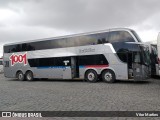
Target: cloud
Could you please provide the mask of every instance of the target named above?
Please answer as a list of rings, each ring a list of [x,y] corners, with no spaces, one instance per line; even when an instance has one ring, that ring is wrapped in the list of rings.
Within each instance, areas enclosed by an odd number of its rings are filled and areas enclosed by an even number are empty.
[[[103,29],[111,27],[132,26],[130,25],[138,24],[142,23],[145,19],[149,18],[152,14],[157,14],[155,13],[159,12],[159,8],[158,4],[160,3],[158,0],[140,0],[142,1],[136,0],[86,0],[70,0],[66,2],[63,1],[65,0],[42,0],[38,1],[31,1],[27,2],[25,1],[18,4],[16,3],[11,6],[13,6],[23,9],[24,12],[27,17],[26,18],[24,22],[29,25],[43,25],[48,27],[52,27],[71,31],[80,31],[98,29]]]
[[[8,27],[4,29],[0,29],[0,31],[1,41],[2,39],[4,43],[7,42],[7,43],[12,42],[24,41],[34,39],[39,39],[43,37],[48,37],[60,35],[70,34],[64,31],[50,28],[46,28],[42,26],[33,26],[35,27],[29,26],[17,26],[16,30],[14,27]]]
[[[26,41],[36,39],[47,38],[53,36],[59,36],[68,34],[72,34],[71,33],[61,30],[50,28],[49,28],[42,26],[25,26],[19,25],[21,26],[17,26],[16,29],[12,26],[8,27],[5,26],[5,27],[0,28],[0,57],[2,56],[3,50],[3,48],[2,50],[4,44],[17,42],[22,41]]]
[[[50,37],[68,34],[75,33],[105,29],[116,27],[127,27],[134,28],[146,41],[154,39],[160,27],[159,20],[160,22],[160,6],[159,8],[160,0],[66,0],[8,0],[4,0],[0,2],[0,47],[2,47],[2,44],[10,42],[19,41],[42,38],[46,37]],[[147,35],[144,34],[147,33]]]

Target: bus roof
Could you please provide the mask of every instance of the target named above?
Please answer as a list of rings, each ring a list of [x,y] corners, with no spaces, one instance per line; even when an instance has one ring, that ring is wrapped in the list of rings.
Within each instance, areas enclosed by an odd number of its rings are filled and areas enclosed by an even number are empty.
[[[36,42],[48,40],[60,39],[64,38],[77,37],[75,36],[79,37],[77,36],[88,35],[100,33],[112,31],[116,31],[120,30],[127,31],[134,31],[132,29],[126,28],[113,28],[111,29],[103,30],[90,32],[82,33],[75,34],[62,36],[53,37],[40,39],[30,40],[28,40],[20,42],[9,43],[4,45],[5,46],[19,44],[25,43]]]
[[[139,42],[124,42],[128,44],[133,44],[145,46],[149,46],[150,45],[145,43]]]

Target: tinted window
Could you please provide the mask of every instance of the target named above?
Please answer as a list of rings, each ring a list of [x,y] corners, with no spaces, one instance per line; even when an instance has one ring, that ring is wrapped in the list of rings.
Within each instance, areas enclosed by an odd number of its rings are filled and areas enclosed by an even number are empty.
[[[68,60],[71,61],[71,58],[69,57],[56,57],[58,58],[54,58],[54,65],[57,66],[64,66],[64,64],[65,66],[64,61]],[[71,64],[71,62],[68,62],[70,63],[66,64],[70,66]]]
[[[107,32],[105,33],[101,33],[97,34],[97,41],[98,39],[97,43],[100,44],[108,43],[109,41],[108,42],[109,33]]]
[[[28,60],[30,67],[38,67],[39,65],[39,59],[28,59]]]
[[[71,61],[71,57],[56,57],[54,58],[42,58],[32,59],[28,59],[29,65],[32,67],[39,67],[54,66],[65,66],[64,61],[68,60]],[[105,55],[88,55],[86,56],[81,56],[77,57],[79,61],[79,65],[108,65],[108,62],[104,56]],[[68,64],[70,67],[71,63],[71,62],[69,62]]]
[[[120,42],[114,42],[116,43],[112,43],[113,47],[114,48],[116,52],[130,51],[140,51],[139,45],[126,43]]]
[[[127,62],[127,58],[129,61],[130,57],[127,56],[133,56],[128,54],[131,54],[129,53],[135,52],[139,52],[140,50],[139,45],[134,44],[130,44],[121,42],[116,42],[111,44],[113,45],[113,46],[120,60],[124,62]]]
[[[58,39],[42,41],[27,43],[20,44],[7,46],[4,46],[4,52],[7,53],[17,52],[26,51],[40,50],[47,49],[59,48],[70,47],[81,46],[90,45],[94,45],[99,44],[108,43],[108,32],[104,32],[106,33],[102,33],[87,35],[79,36],[67,38]]]
[[[92,45],[96,45],[97,43],[97,35],[95,34],[91,35],[87,35],[74,37],[68,38],[66,38],[66,45],[63,47],[70,47],[79,46]]]
[[[79,59],[79,64],[82,65],[108,65],[108,62],[104,56],[105,55],[88,55],[86,56],[80,56]]]
[[[35,50],[35,47],[29,43],[25,44],[27,43],[23,44],[22,45],[22,50],[20,51],[28,51]]]
[[[141,42],[141,40],[137,33],[135,31],[131,30],[132,34],[134,35],[138,42]]]
[[[54,66],[54,59],[52,58],[43,58],[39,59],[39,66]]]
[[[114,32],[110,32],[109,35],[109,42],[113,43],[114,42],[135,42],[135,41],[131,35],[129,35],[131,34],[125,31],[112,31]]]
[[[16,46],[15,44],[15,49],[11,51],[17,52],[20,52],[22,48],[23,47],[19,44],[17,44]]]
[[[4,46],[4,52],[6,53],[10,53],[15,52],[15,47],[16,49],[15,45],[11,45],[9,46]]]
[[[71,57],[57,57],[53,58],[42,58],[32,59],[28,59],[29,65],[32,67],[40,67],[55,66],[64,66],[65,65],[64,62],[65,60],[69,60],[70,62],[70,58]],[[68,65],[70,65],[70,63],[69,61]]]

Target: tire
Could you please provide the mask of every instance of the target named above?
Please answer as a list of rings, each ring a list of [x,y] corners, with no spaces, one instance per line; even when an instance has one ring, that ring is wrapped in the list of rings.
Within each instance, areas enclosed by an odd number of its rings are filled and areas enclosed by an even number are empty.
[[[114,83],[116,78],[115,77],[115,73],[111,70],[105,70],[102,74],[102,80],[107,83]]]
[[[22,71],[19,71],[16,75],[17,79],[21,81],[24,81],[25,79],[24,75]]]
[[[29,70],[26,74],[26,80],[29,81],[33,81],[34,80],[33,73],[30,71]]]
[[[85,75],[85,79],[86,81],[91,82],[93,83],[98,81],[98,76],[96,72],[97,71],[92,70],[88,70]]]

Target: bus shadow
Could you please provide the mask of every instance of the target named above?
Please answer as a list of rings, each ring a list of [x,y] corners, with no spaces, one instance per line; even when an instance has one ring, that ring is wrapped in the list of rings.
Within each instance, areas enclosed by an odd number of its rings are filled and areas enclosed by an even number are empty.
[[[91,82],[88,82],[84,80],[78,80],[70,79],[66,80],[62,79],[35,79],[32,81],[21,81],[24,82],[69,82],[67,83],[72,82],[82,82],[89,83]],[[93,84],[99,83],[110,84],[149,84],[153,81],[132,81],[118,80],[113,83],[106,83],[101,80],[97,81],[99,82],[92,83]],[[9,81],[18,81],[20,80],[14,79],[9,79]]]
[[[121,84],[150,84],[152,82],[150,81],[126,81],[122,80],[118,80],[114,83]]]
[[[43,82],[86,82],[83,80],[79,80],[67,79],[68,80],[60,79],[36,79],[32,82],[40,82],[38,81]]]
[[[156,75],[150,77],[153,79],[160,79],[160,76],[154,76]]]
[[[62,79],[34,79],[33,81],[29,81],[23,80],[25,81],[20,81],[21,82],[87,82],[83,80],[71,80],[73,79],[69,80],[71,79],[66,80]],[[10,79],[7,81],[19,81],[18,79]]]

